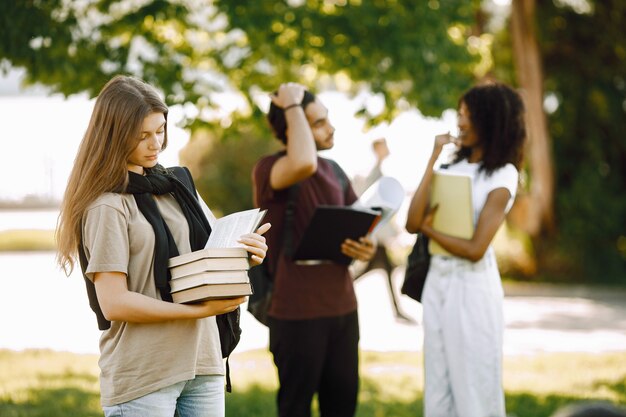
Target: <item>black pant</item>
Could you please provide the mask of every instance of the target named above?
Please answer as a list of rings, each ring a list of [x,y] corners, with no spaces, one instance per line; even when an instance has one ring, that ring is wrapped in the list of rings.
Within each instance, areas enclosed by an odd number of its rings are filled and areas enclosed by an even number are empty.
[[[359,380],[358,367],[358,346],[359,336],[358,315],[356,311],[344,316],[307,320],[281,320],[270,318],[269,322],[270,336],[270,347],[278,373],[280,385],[277,398],[279,417],[309,417],[311,413],[311,404],[314,395],[317,391],[320,417],[352,417],[356,410]]]

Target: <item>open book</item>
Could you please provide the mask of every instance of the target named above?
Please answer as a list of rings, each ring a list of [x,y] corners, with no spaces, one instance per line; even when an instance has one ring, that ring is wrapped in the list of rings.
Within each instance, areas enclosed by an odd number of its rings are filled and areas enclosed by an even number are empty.
[[[244,246],[236,241],[245,234],[254,232],[259,226],[267,210],[261,210],[257,208],[233,213],[216,220],[211,226],[212,230],[208,240],[205,246],[207,248],[219,248],[242,247]]]
[[[433,219],[433,228],[438,231],[451,236],[467,239],[472,237],[474,230],[472,196],[472,177],[466,174],[444,171],[436,171],[432,180],[430,202],[431,207],[438,204],[438,208]],[[429,239],[429,252],[432,254],[451,256],[451,254],[440,246],[434,239]]]
[[[310,222],[307,227],[293,256],[293,260],[300,264],[312,264],[330,262],[347,265],[353,260],[341,252],[341,244],[347,238],[358,241],[360,237],[368,235],[373,229],[382,216],[380,210],[347,206],[338,206],[320,205],[316,209]]]

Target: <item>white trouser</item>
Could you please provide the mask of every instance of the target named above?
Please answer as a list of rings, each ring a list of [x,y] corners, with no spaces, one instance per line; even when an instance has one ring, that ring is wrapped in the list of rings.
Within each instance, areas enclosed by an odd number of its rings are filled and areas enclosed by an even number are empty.
[[[504,323],[502,307],[503,291],[493,249],[489,249],[481,261],[474,263],[460,258],[433,256],[423,294],[424,356],[425,378],[424,401],[424,417],[505,417],[504,396],[502,385],[502,351]]]

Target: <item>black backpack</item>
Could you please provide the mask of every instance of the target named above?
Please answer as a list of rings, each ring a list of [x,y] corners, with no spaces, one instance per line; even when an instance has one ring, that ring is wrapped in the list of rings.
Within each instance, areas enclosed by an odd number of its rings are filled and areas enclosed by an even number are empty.
[[[239,342],[241,337],[242,330],[240,326],[240,317],[241,311],[239,306],[235,311],[215,316],[219,332],[222,357],[226,359],[226,391],[231,393],[232,389],[230,377],[229,357]],[[196,191],[192,176],[186,167],[172,167],[168,170],[173,173],[179,181],[180,181],[191,191],[194,196],[198,197]]]

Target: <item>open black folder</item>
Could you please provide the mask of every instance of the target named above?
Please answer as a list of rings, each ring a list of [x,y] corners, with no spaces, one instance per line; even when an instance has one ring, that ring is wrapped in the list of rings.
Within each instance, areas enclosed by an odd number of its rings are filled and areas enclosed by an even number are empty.
[[[346,239],[357,240],[361,237],[366,236],[374,227],[381,217],[381,211],[374,209],[360,208],[348,206],[336,206],[320,205],[316,209],[307,227],[293,256],[293,260],[300,264],[331,262],[347,265],[353,260],[341,252],[341,244]]]

